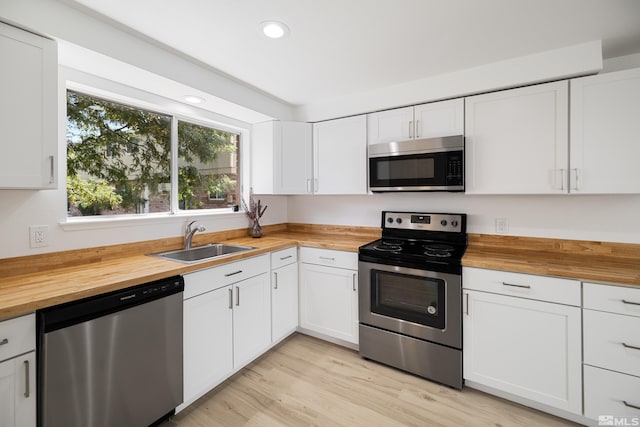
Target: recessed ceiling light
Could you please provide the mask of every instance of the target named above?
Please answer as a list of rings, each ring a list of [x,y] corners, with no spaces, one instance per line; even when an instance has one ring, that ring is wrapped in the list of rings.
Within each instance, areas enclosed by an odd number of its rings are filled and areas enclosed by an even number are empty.
[[[260,28],[262,32],[265,36],[270,38],[275,39],[281,38],[288,35],[290,31],[289,30],[288,26],[283,23],[276,21],[265,21],[260,24]]]
[[[187,102],[194,104],[199,104],[204,102],[206,100],[202,98],[197,96],[190,95],[188,96],[184,96],[183,99]]]

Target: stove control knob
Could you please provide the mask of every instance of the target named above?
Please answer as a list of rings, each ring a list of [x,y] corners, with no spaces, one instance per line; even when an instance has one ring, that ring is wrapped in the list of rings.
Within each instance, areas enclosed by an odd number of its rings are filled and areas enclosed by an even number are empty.
[[[453,220],[451,223],[451,224],[453,227],[457,227],[458,226],[458,222],[457,220]]]
[[[388,217],[387,220],[388,223],[393,223],[394,220],[392,219],[394,218]]]
[[[442,219],[440,223],[443,227],[447,225],[447,220]]]
[[[402,218],[397,218],[396,221],[399,225],[400,224],[402,223]]]

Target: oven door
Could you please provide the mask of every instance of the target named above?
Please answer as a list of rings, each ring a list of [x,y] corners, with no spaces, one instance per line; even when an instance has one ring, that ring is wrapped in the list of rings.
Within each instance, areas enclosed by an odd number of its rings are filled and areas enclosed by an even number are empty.
[[[369,189],[374,192],[391,191],[464,191],[463,173],[464,167],[463,151],[448,151],[442,152],[401,155],[379,156],[369,158]]]
[[[461,349],[461,276],[412,268],[359,261],[359,317],[360,323],[417,338],[431,341]]]

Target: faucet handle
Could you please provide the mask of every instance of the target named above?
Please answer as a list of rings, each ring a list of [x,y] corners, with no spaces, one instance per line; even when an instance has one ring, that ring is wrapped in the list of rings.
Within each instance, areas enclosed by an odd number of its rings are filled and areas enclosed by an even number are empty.
[[[192,225],[198,221],[196,221],[195,220],[190,222],[186,225],[186,230],[185,228],[186,233],[189,233],[191,230]]]

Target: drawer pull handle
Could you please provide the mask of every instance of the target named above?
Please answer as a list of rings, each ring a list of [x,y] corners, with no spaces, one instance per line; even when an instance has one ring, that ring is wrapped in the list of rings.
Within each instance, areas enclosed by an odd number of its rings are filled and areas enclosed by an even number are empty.
[[[243,271],[241,270],[239,270],[234,272],[226,274],[225,273],[225,277],[227,277],[242,273]]]
[[[626,348],[637,350],[640,350],[640,347],[635,346],[626,344],[627,343],[622,342],[622,345]]]
[[[628,301],[624,299],[620,300],[625,304],[635,305],[639,305],[640,307],[640,302],[638,302]]]
[[[30,391],[29,382],[30,384],[29,377],[29,361],[25,359],[24,363],[25,371],[25,388],[24,397],[29,399],[30,395]]]
[[[319,258],[323,260],[334,261],[335,261],[335,258],[333,257],[328,257],[320,256]]]
[[[291,256],[293,255],[287,255],[289,256],[281,257],[280,260],[285,260],[293,257]]]
[[[8,338],[4,338],[1,342],[0,340],[0,345],[4,345],[9,343],[9,342]]]
[[[623,404],[626,406],[631,408],[640,410],[640,406],[638,406],[631,404],[626,401],[623,400]]]
[[[509,284],[511,283],[502,282],[503,285],[506,286],[521,288],[529,289],[532,287],[528,285],[527,285]]]

